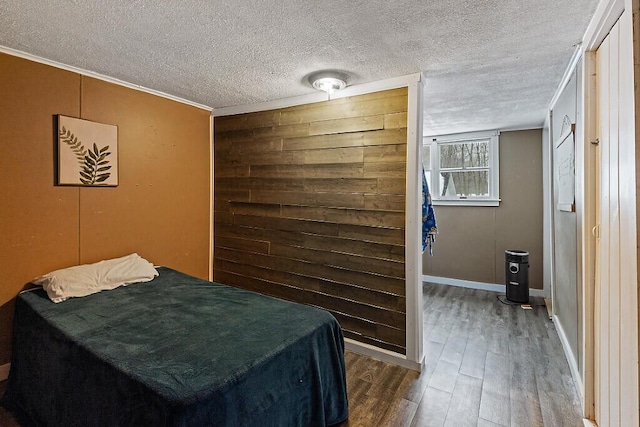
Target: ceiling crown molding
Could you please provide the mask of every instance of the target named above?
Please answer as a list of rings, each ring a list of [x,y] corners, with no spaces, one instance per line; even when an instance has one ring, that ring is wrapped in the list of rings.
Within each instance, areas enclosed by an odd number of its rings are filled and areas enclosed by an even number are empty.
[[[0,53],[4,53],[9,55],[18,57],[39,63],[79,74],[132,89],[147,93],[184,104],[208,111],[213,111],[212,107],[208,106],[162,92],[131,83],[115,78],[98,73],[44,58],[38,56],[0,45]]]

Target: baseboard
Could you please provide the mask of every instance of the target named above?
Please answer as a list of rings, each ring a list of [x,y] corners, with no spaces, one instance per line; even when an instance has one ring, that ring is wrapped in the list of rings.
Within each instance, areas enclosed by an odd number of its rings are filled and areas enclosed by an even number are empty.
[[[422,280],[426,282],[460,287],[484,290],[501,293],[506,293],[506,286],[503,284],[496,284],[480,282],[451,278],[427,275],[423,275]],[[548,297],[543,289],[529,289],[529,295],[533,297]]]
[[[553,315],[553,321],[565,354],[575,386],[579,394],[579,399],[582,403],[584,400],[584,387],[577,363],[577,360],[574,355],[569,344],[567,337],[561,324],[557,316]]]
[[[424,364],[424,359],[419,362],[409,360],[403,355],[353,340],[354,339],[345,338],[345,348],[350,351],[370,357],[374,359],[393,364],[416,371],[421,372]]]
[[[7,363],[3,365],[0,365],[0,381],[3,381],[7,379],[9,375],[10,367],[11,363]]]
[[[583,419],[583,423],[584,427],[598,427],[597,424],[593,421],[587,419]]]

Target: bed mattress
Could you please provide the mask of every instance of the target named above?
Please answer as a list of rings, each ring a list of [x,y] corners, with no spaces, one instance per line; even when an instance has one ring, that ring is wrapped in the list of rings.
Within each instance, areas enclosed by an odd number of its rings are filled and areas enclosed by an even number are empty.
[[[16,302],[12,364],[4,404],[30,424],[57,426],[206,426],[324,426],[343,422],[348,415],[342,330],[332,315],[322,310],[195,278],[168,268],[158,268],[160,276],[150,282],[132,285],[57,304],[52,303],[41,289],[20,294]]]

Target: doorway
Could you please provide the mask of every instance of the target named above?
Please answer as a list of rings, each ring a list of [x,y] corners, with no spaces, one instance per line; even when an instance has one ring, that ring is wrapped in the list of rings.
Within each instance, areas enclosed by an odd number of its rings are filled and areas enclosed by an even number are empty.
[[[597,123],[596,187],[597,195],[595,204],[596,220],[596,258],[594,299],[595,313],[594,322],[593,385],[595,422],[603,426],[639,425],[638,334],[637,230],[636,205],[636,156],[632,32],[631,10],[626,9],[595,52]]]

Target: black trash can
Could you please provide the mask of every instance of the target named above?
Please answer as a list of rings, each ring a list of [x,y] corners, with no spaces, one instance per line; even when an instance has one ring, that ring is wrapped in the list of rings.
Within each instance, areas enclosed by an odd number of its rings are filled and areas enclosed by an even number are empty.
[[[529,252],[518,250],[505,250],[505,273],[506,295],[507,300],[518,303],[525,304],[529,302],[529,261],[528,263]]]

